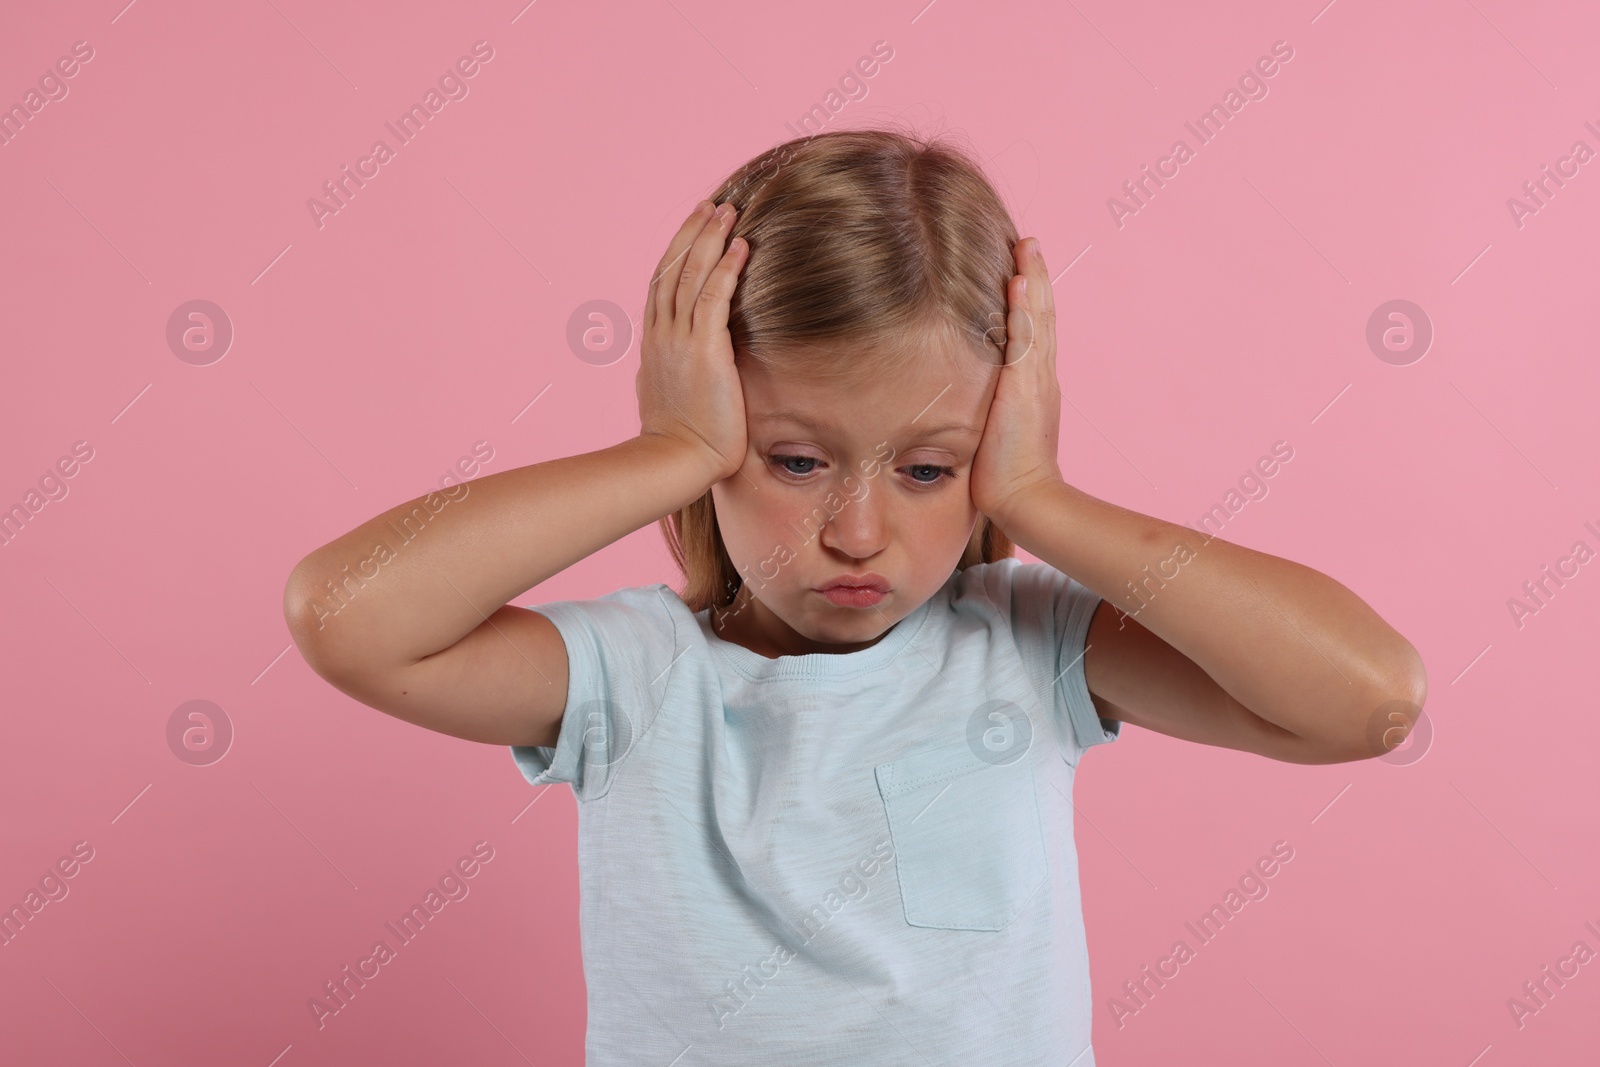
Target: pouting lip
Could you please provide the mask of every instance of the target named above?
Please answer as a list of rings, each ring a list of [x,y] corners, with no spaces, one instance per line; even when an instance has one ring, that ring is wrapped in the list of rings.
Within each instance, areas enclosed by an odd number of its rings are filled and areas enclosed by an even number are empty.
[[[871,572],[860,575],[847,574],[831,581],[820,587],[817,591],[824,592],[832,588],[845,587],[863,589],[872,589],[885,594],[890,591],[890,586],[882,576]]]

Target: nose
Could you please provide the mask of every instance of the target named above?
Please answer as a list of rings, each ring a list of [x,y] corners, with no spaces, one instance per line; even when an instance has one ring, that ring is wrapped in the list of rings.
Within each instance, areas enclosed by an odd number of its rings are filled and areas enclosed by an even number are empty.
[[[877,555],[887,547],[889,536],[889,525],[884,496],[868,487],[863,494],[856,496],[839,495],[843,505],[823,526],[819,540],[826,547],[850,559],[865,560]]]

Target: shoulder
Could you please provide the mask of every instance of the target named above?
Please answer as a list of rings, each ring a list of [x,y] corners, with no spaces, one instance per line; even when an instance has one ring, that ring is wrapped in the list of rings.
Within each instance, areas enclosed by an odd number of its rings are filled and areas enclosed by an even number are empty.
[[[1053,612],[1058,608],[1093,594],[1062,572],[1044,562],[1024,562],[1012,556],[994,562],[977,564],[957,572],[953,578],[952,601],[985,600],[1009,614],[1037,608]]]
[[[957,573],[951,585],[952,611],[983,616],[992,628],[1008,630],[1015,641],[1026,649],[1053,655],[1067,645],[1081,649],[1087,629],[1102,600],[1097,594],[1049,564],[1008,558],[991,563],[975,565]]]
[[[557,600],[527,606],[540,611],[553,608],[604,615],[623,615],[640,613],[665,618],[689,614],[687,606],[676,592],[662,582],[648,585],[622,587],[593,597]]]
[[[689,615],[688,607],[678,594],[664,582],[646,585],[623,587],[602,595],[598,600],[674,618]]]
[[[1002,604],[1009,599],[1015,576],[1015,569],[1022,565],[1016,558],[1006,558],[990,563],[979,563],[958,571],[953,576],[952,601],[983,599]]]
[[[528,605],[528,609],[546,615],[565,636],[581,629],[603,644],[613,645],[637,642],[646,645],[674,645],[694,630],[694,617],[678,594],[663,582],[649,585],[622,587],[591,598],[558,600]]]

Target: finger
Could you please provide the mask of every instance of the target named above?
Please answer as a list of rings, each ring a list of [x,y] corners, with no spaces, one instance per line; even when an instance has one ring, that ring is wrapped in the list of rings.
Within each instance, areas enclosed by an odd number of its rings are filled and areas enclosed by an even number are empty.
[[[709,200],[702,200],[677,231],[653,274],[647,295],[647,307],[645,328],[649,328],[658,317],[665,316],[670,323],[672,317],[679,272],[687,252],[711,215],[712,205]]]
[[[1034,323],[1036,343],[1041,347],[1041,361],[1052,366],[1055,352],[1055,328],[1056,314],[1053,287],[1038,238],[1034,237],[1020,242],[1017,250],[1019,270],[1028,280],[1025,302]]]
[[[1020,273],[1009,278],[1007,293],[1008,305],[1006,332],[1005,367],[1013,367],[1022,362],[1033,352],[1035,341],[1035,321],[1030,308],[1033,286],[1025,273]]]
[[[747,260],[748,246],[742,237],[730,242],[728,249],[707,277],[694,308],[692,326],[693,332],[705,337],[715,336],[725,329],[729,319],[731,299],[736,287],[740,271]]]
[[[1032,357],[1035,364],[1042,362],[1035,350],[1044,340],[1037,310],[1040,306],[1038,274],[1031,249],[1032,239],[1024,239],[1013,245],[1013,254],[1017,272],[1008,281],[1007,355],[1006,362],[1008,366],[1017,364]]]
[[[1005,287],[1005,359],[1002,366],[1016,366],[1028,357],[1034,349],[1034,316],[1029,308],[1030,291],[1029,278],[1024,272],[1011,275]]]
[[[734,210],[731,204],[724,202],[724,212],[709,219],[691,246],[678,278],[676,292],[674,325],[686,333],[693,328],[693,311],[709,273],[724,254],[726,241],[733,224]]]

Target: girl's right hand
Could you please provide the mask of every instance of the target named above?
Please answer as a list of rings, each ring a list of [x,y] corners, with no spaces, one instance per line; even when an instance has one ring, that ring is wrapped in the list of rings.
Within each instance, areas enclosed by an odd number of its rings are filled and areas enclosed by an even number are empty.
[[[710,201],[702,201],[676,234],[656,270],[648,292],[641,342],[641,361],[636,381],[642,436],[666,437],[687,443],[695,454],[703,456],[718,482],[743,466],[747,445],[746,413],[728,325],[731,298],[749,250],[742,238],[723,249],[734,222],[735,209],[727,203],[714,215]]]

